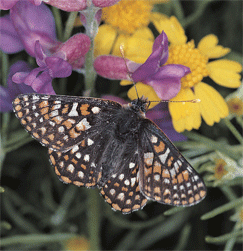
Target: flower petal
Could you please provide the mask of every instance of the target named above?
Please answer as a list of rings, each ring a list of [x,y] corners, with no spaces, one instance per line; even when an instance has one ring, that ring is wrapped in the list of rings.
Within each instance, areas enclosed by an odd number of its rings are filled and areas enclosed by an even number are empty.
[[[125,57],[137,63],[144,63],[148,58],[152,52],[153,41],[133,36],[126,39],[126,44],[125,42],[124,47]],[[117,54],[118,52],[118,46],[119,40],[117,40],[114,49],[116,49]],[[121,55],[121,53],[119,50],[119,55]]]
[[[80,11],[85,9],[87,6],[87,0],[54,0],[47,0],[49,1],[44,1],[48,4],[62,10],[70,12],[76,11]]]
[[[168,40],[166,35],[163,31],[154,41],[153,50],[152,54],[149,56],[145,63],[140,66],[132,75],[133,80],[136,82],[145,80],[146,78],[152,74],[153,74],[158,71],[159,67],[161,66],[167,61],[168,57]]]
[[[54,57],[47,57],[46,60],[46,64],[48,68],[49,75],[53,78],[64,78],[70,76],[72,73],[72,67],[69,63],[64,60],[60,58]]]
[[[8,10],[12,8],[19,0],[1,0],[0,3],[0,9],[3,10]]]
[[[24,47],[19,36],[16,31],[11,21],[10,16],[11,15],[5,15],[5,16],[0,18],[0,42],[0,47],[2,51],[8,54],[15,53],[16,53],[24,49]]]
[[[199,103],[183,102],[178,103],[174,103],[170,102],[169,105],[169,109],[172,119],[173,125],[176,131],[179,132],[186,130],[198,129],[200,127],[201,123],[201,118],[199,106]],[[190,88],[183,88],[178,94],[175,98],[172,99],[172,101],[177,101],[190,100],[195,99],[195,95],[194,94]]]
[[[211,126],[216,122],[219,122],[221,118],[224,118],[228,116],[229,112],[228,106],[222,96],[212,87],[202,82],[201,82],[196,85],[195,85],[194,89],[196,98],[198,98],[202,101],[199,104],[201,114],[206,123]]]
[[[70,64],[73,66],[75,65],[77,68],[78,66],[77,62],[81,59],[80,58],[84,57],[89,50],[90,48],[91,42],[90,38],[86,35],[82,33],[77,33],[79,34],[76,34],[70,38],[58,48],[57,53],[63,52],[65,56],[65,60]],[[81,65],[78,67],[80,68],[83,66]]]
[[[96,58],[93,65],[94,65],[94,68],[99,75],[106,78],[113,79],[129,79],[126,66],[123,58],[114,56],[100,56]],[[129,61],[125,59],[128,65]]]
[[[201,39],[198,45],[198,49],[210,58],[218,58],[224,56],[230,52],[230,49],[228,48],[224,48],[224,47],[220,45],[216,45],[218,44],[218,38],[214,34],[210,34]]]
[[[94,40],[95,45],[94,48],[94,56],[96,57],[101,55],[110,54],[115,40],[117,35],[117,31],[111,26],[106,24],[104,24],[99,27],[98,32]]]
[[[154,12],[152,12],[151,16],[151,20],[155,26],[158,32],[160,32],[163,30],[164,30],[168,37],[169,42],[173,44],[185,44],[187,40],[187,37],[185,36],[185,32],[183,28],[179,22],[178,21],[176,17],[172,16],[169,19],[167,16],[160,13]]]
[[[144,63],[150,55],[152,52],[154,37],[151,31],[146,27],[137,30],[132,36],[123,34],[118,34],[120,35],[116,38],[115,43],[113,47],[112,54],[117,56],[121,56],[120,46],[122,45],[124,49],[124,51],[125,57],[137,63]]]
[[[42,46],[46,49],[50,49],[57,45],[58,43],[56,39],[55,26],[55,21],[51,11],[43,2],[40,6],[36,6],[27,1],[19,1],[10,11],[10,15],[14,26],[24,45],[26,51],[32,56],[34,56],[34,52],[35,44],[36,40],[39,40]]]
[[[160,99],[157,95],[153,88],[152,87],[139,82],[140,83],[136,83],[136,90],[134,86],[130,89],[129,90],[127,94],[129,98],[129,99],[133,100],[138,98],[137,94],[138,92],[139,98],[143,96],[147,98],[148,98],[149,101],[160,101]],[[150,108],[151,108],[157,105],[159,103],[155,102],[152,102],[149,107]],[[137,93],[136,91],[137,88]]]
[[[115,4],[121,0],[92,0],[93,4],[97,7],[102,8],[111,6]]]
[[[239,73],[242,71],[242,65],[237,62],[229,60],[223,59],[222,60],[218,60],[211,62],[207,64],[207,68],[209,72],[209,76],[218,84],[229,88],[236,88],[240,86],[241,84],[240,79],[241,77]]]

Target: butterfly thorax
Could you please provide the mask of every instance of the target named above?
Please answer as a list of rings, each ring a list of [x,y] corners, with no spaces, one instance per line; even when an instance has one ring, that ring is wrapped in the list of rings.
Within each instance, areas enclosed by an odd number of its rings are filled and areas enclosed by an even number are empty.
[[[118,120],[116,124],[116,137],[119,141],[124,142],[128,140],[129,139],[133,140],[137,140],[138,136],[139,135],[141,126],[145,118],[145,113],[147,109],[149,102],[143,97],[132,101],[131,103],[124,105],[123,106],[118,116]]]

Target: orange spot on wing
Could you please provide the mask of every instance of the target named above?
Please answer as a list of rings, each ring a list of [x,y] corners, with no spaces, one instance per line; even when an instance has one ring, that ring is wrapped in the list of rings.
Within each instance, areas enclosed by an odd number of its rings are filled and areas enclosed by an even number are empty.
[[[159,146],[154,145],[154,148],[157,153],[163,152],[165,148],[165,145],[161,140]]]
[[[80,111],[81,109],[81,114],[84,116],[88,115],[91,113],[87,111],[87,110],[89,106],[88,104],[83,104],[82,106],[81,104]]]

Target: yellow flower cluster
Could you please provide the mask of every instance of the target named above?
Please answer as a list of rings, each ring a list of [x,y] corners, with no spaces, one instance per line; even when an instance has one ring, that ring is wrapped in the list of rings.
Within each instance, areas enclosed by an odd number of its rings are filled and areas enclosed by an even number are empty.
[[[191,73],[181,79],[181,91],[171,100],[178,101],[196,99],[200,99],[201,103],[190,103],[186,102],[176,103],[169,103],[169,109],[172,119],[174,128],[179,132],[186,130],[198,129],[200,127],[202,118],[210,126],[228,116],[229,112],[227,104],[222,96],[212,87],[206,83],[202,82],[203,78],[209,77],[216,83],[222,86],[230,88],[237,88],[241,85],[239,73],[242,71],[242,66],[237,62],[225,59],[210,61],[208,60],[222,57],[230,52],[230,48],[225,48],[218,44],[218,39],[215,35],[210,34],[201,39],[201,40],[196,48],[193,40],[188,42],[184,30],[181,25],[175,17],[168,17],[160,13],[151,12],[154,3],[159,1],[131,0],[121,0],[119,3],[111,7],[105,8],[103,15],[104,24],[100,26],[98,34],[95,39],[95,56],[106,54],[121,56],[119,46],[123,45],[125,53],[125,57],[137,63],[144,63],[152,51],[154,37],[147,25],[152,22],[160,34],[164,30],[168,37],[170,43],[169,50],[169,58],[166,64],[181,64],[190,68]],[[153,88],[142,83],[136,84],[140,96],[144,95],[150,99],[155,101],[159,99]],[[133,86],[128,92],[128,96],[131,100],[137,98],[135,89]],[[120,85],[129,85],[132,81],[122,80]]]

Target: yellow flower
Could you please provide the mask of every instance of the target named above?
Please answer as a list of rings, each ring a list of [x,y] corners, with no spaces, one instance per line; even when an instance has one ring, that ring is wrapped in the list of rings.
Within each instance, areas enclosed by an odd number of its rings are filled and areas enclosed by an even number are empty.
[[[242,116],[243,114],[243,101],[240,99],[236,97],[235,98],[229,99],[227,102],[230,112],[230,113],[234,114],[238,116]]]
[[[214,175],[216,179],[221,180],[223,176],[227,174],[228,172],[225,168],[225,166],[228,164],[222,159],[217,159],[215,165],[215,173]]]
[[[118,56],[121,56],[120,48],[121,44],[124,48],[125,57],[137,63],[144,63],[151,53],[154,39],[154,35],[148,27],[148,24],[153,20],[151,20],[153,13],[151,12],[154,4],[166,2],[166,0],[122,0],[110,7],[102,8],[102,19],[105,23],[99,27],[98,35],[95,38],[95,48],[94,53],[95,57],[102,55],[110,54]]]
[[[169,108],[173,123],[175,129],[179,132],[186,130],[198,129],[201,124],[201,120],[199,116],[203,118],[206,123],[211,126],[222,118],[228,116],[229,112],[227,104],[221,95],[213,88],[207,84],[202,82],[204,77],[209,77],[219,85],[230,88],[236,88],[240,86],[240,72],[242,71],[242,67],[239,63],[229,60],[222,59],[209,62],[209,59],[214,58],[218,58],[223,56],[230,52],[230,49],[218,45],[218,40],[216,36],[211,34],[204,37],[199,43],[196,49],[193,40],[186,43],[186,38],[184,30],[175,17],[168,18],[164,15],[155,14],[154,17],[157,29],[165,31],[171,44],[169,47],[169,58],[166,64],[181,64],[190,68],[191,73],[181,79],[181,90],[173,100],[183,100],[198,99],[202,100],[199,104],[169,103]]]
[[[88,241],[85,237],[81,236],[76,236],[78,237],[74,237],[66,241],[65,242],[64,244],[65,250],[73,251],[77,251],[86,250],[86,251],[90,250],[90,245]]]
[[[242,116],[243,114],[243,83],[236,91],[230,94],[226,97],[226,101],[229,108],[230,114],[229,119],[236,116]]]
[[[219,152],[217,152],[217,157],[214,158],[214,163],[206,167],[206,171],[212,172],[210,173],[212,174],[208,174],[205,178],[208,182],[213,181],[213,185],[216,186],[221,185],[228,181],[232,181],[235,178],[243,177],[243,172],[242,167],[238,165],[235,161],[226,155]]]

